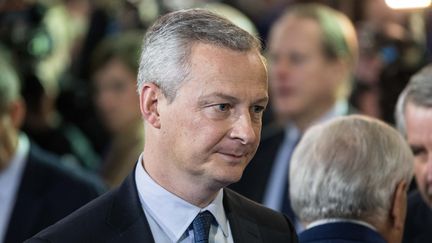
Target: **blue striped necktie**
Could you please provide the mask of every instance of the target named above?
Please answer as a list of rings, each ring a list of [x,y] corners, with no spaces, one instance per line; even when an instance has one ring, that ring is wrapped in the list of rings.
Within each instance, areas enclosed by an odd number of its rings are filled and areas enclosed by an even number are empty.
[[[206,211],[199,213],[193,221],[192,223],[194,235],[194,242],[197,243],[208,243],[209,241],[209,232],[211,224],[213,220],[213,216],[209,211]]]

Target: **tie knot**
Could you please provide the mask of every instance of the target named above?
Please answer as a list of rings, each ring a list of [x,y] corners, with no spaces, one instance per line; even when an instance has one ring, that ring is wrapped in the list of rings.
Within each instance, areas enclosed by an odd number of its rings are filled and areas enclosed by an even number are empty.
[[[205,212],[200,212],[195,218],[192,223],[194,233],[194,237],[195,243],[208,243],[209,233],[210,227],[213,220],[213,215],[208,211],[203,211]]]

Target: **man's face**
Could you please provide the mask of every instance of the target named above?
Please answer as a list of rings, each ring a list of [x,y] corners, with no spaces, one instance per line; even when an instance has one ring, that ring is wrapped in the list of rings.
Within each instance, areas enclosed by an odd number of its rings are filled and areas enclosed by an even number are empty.
[[[413,151],[415,158],[414,166],[415,176],[418,188],[423,198],[428,205],[432,208],[432,108],[427,108],[414,105],[412,103],[408,102],[405,113],[407,140]]]
[[[340,80],[336,80],[335,66],[337,62],[328,60],[324,57],[320,26],[313,20],[304,18],[290,17],[286,17],[273,28],[269,42],[269,72],[271,97],[274,110],[277,116],[290,119],[305,115],[305,113],[314,112],[322,107],[331,106],[334,101],[335,91]]]
[[[129,127],[133,126],[136,122],[140,120],[139,99],[136,90],[136,74],[126,67],[122,62],[117,59],[113,59],[94,74],[94,85],[96,90],[95,101],[99,114],[108,130],[115,133],[122,132]]]
[[[161,131],[169,168],[179,177],[175,179],[202,184],[213,189],[228,185],[239,180],[245,168],[255,153],[260,139],[262,113],[268,102],[266,71],[258,52],[251,52],[243,53],[206,44],[197,44],[192,48],[191,61],[191,70],[187,79],[178,90],[175,99],[170,103],[165,99],[159,100],[158,109],[160,116]]]

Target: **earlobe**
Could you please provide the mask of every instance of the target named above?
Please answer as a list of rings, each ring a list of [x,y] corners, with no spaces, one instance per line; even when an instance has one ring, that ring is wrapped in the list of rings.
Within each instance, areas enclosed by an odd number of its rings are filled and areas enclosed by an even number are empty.
[[[141,88],[140,103],[140,108],[143,119],[147,121],[150,125],[156,128],[160,128],[160,118],[158,108],[158,95],[160,91],[159,87],[156,85],[152,83],[144,83],[142,89]]]
[[[394,196],[391,214],[392,214],[393,223],[393,227],[398,230],[403,231],[406,214],[407,200],[407,183],[406,181],[402,181],[398,183],[398,184],[395,191]]]

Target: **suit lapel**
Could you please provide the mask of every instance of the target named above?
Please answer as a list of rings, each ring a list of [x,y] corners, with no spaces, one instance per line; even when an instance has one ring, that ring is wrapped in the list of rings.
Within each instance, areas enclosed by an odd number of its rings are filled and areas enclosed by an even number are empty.
[[[118,233],[110,242],[140,242],[149,243],[154,241],[149,225],[141,205],[135,183],[135,175],[134,171],[130,174],[119,188],[114,198],[112,207],[110,212],[108,213],[106,221],[112,227],[117,230]]]
[[[224,200],[223,198],[224,207],[230,226],[233,237],[234,242],[239,243],[254,243],[263,242],[260,233],[258,225],[254,221],[247,217],[247,213],[241,205],[239,204],[240,202],[232,198],[231,192],[227,189],[224,189]]]

